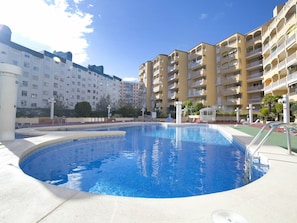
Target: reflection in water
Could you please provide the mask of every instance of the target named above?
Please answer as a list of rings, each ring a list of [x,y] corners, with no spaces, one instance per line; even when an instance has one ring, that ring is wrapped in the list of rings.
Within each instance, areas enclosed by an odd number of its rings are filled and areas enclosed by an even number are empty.
[[[243,185],[242,178],[243,161],[244,157],[243,152],[231,144],[217,131],[203,126],[179,127],[170,127],[164,128],[160,125],[141,125],[143,126],[119,128],[127,132],[125,137],[118,137],[80,140],[49,146],[30,156],[20,164],[24,172],[38,179],[55,185],[94,193],[141,197],[180,197],[204,194],[233,189]]]

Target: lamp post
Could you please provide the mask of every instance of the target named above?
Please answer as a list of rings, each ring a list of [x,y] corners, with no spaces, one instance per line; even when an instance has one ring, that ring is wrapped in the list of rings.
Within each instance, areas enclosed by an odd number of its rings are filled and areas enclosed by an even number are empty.
[[[53,98],[49,98],[48,102],[51,103],[50,112],[50,118],[53,122],[54,114],[54,103],[56,102],[54,98],[52,97]]]
[[[236,122],[239,123],[240,121],[240,110],[238,106],[235,110],[236,114]]]
[[[111,109],[110,103],[107,107],[108,111],[108,119],[110,119],[111,115],[110,111]]]
[[[283,122],[286,123],[290,123],[290,108],[288,95],[287,94],[282,96],[283,98],[278,101],[282,103],[283,103]]]
[[[145,108],[143,106],[141,110],[142,112],[142,118],[144,122],[144,116]]]
[[[252,124],[253,122],[253,110],[255,107],[254,108],[252,104],[248,104],[250,105],[246,108],[249,110],[249,123]]]

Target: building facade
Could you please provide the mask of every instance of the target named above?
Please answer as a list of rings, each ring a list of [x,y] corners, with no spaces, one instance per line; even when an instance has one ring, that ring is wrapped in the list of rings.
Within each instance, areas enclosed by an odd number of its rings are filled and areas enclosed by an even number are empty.
[[[273,14],[274,16],[269,23],[263,26],[262,36],[263,46],[263,65],[264,71],[263,75],[264,93],[266,95],[279,95],[288,94],[290,100],[297,101],[297,43],[296,26],[297,22],[296,7],[296,0],[289,0],[286,4],[275,7]]]
[[[167,66],[168,68],[167,73],[163,71],[161,76],[159,66],[154,67],[154,71],[146,70],[146,76],[152,76],[151,83],[146,83],[147,86],[154,85],[154,90],[150,92],[146,91],[146,98],[143,102],[148,110],[155,108],[149,104],[155,99],[164,111],[176,101],[184,101],[190,99],[194,103],[200,102],[205,106],[213,106],[225,112],[229,112],[239,108],[242,111],[247,111],[251,105],[254,110],[259,111],[261,107],[262,99],[264,95],[288,95],[290,101],[297,101],[297,14],[297,0],[289,0],[284,4],[276,6],[273,12],[273,18],[261,26],[245,34],[235,33],[214,45],[201,43],[186,52],[178,50],[175,50],[168,55],[163,55],[163,61],[168,60]],[[139,81],[142,82],[142,70],[139,71]],[[183,72],[187,73],[186,84],[183,78]],[[185,67],[183,58],[186,56],[188,58]],[[168,99],[166,104],[164,98],[166,94]],[[157,63],[155,58],[153,64]],[[159,78],[159,76],[168,78]]]
[[[136,82],[121,81],[120,94],[120,98],[119,103],[120,107],[130,105],[128,106],[132,106],[134,108],[142,108],[140,103],[139,96],[139,92],[138,83]]]
[[[68,109],[73,109],[78,102],[88,101],[94,111],[96,109],[96,105],[102,97],[110,96],[112,108],[117,108],[120,97],[120,89],[122,80],[115,76],[104,74],[103,66],[90,65],[86,67],[80,65],[72,62],[72,56],[71,52],[56,52],[52,53],[45,51],[37,52],[11,41],[11,30],[6,26],[0,25],[0,62],[19,66],[22,70],[22,75],[18,81],[18,95],[17,108],[49,108],[49,99],[53,98],[63,104]]]

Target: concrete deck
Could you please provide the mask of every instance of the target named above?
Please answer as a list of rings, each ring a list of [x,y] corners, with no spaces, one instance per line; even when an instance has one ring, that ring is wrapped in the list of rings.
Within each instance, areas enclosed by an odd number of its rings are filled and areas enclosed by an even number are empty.
[[[292,223],[297,223],[297,158],[296,154],[288,155],[286,150],[266,144],[259,152],[268,159],[270,166],[268,173],[258,180],[243,187],[237,189],[219,193],[185,198],[163,199],[150,199],[97,195],[57,187],[39,181],[23,173],[19,166],[19,160],[25,154],[41,145],[67,138],[102,136],[97,132],[52,132],[42,132],[41,136],[15,140],[10,142],[0,142],[0,222],[6,223],[59,222],[101,222],[105,223],[126,222],[196,222],[209,223],[213,222],[212,216],[215,211],[221,210],[231,211],[241,216],[249,223],[257,223],[262,222],[277,223],[281,222]],[[231,127],[226,126],[221,127],[242,143],[247,144],[251,141],[251,137]],[[35,130],[26,129],[32,134]],[[120,131],[114,134],[122,134]],[[230,220],[225,222],[236,222]]]

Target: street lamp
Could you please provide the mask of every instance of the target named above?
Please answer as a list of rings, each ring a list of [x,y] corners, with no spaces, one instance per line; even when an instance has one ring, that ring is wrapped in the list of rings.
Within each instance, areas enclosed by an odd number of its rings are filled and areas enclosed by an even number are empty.
[[[283,103],[283,122],[286,123],[290,123],[290,108],[288,95],[287,94],[282,96],[283,98],[278,101],[279,103]]]
[[[54,97],[51,98],[50,99],[49,97],[48,102],[51,103],[50,110],[50,118],[52,122],[53,125],[54,121],[54,103],[56,102],[54,98]]]
[[[238,106],[235,110],[236,114],[236,122],[239,123],[240,121],[240,110]]]
[[[50,119],[53,120],[54,116],[54,103],[56,102],[54,98],[54,97],[51,98],[50,99],[49,97],[48,102],[51,103],[50,112]]]
[[[143,106],[141,110],[142,112],[142,118],[144,122],[144,116],[145,108]]]
[[[253,109],[255,109],[255,106],[254,108],[252,104],[248,104],[250,105],[246,108],[249,110],[249,123],[252,124],[253,122]]]
[[[111,109],[110,103],[107,107],[108,111],[108,119],[110,119],[111,115],[110,111]]]

